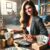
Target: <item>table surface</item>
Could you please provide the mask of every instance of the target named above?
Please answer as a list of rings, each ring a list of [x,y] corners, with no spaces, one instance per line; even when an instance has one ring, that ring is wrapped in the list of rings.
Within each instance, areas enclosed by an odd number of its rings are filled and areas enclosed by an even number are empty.
[[[2,49],[2,50],[32,50],[28,48],[24,48],[24,47],[9,47],[9,48]],[[16,39],[16,40],[14,40],[15,42],[17,41],[17,42],[20,42],[22,39]],[[50,50],[50,49],[47,49],[47,50]],[[1,49],[0,49],[1,50]]]
[[[29,48],[17,47],[8,47],[10,48],[0,49],[1,50],[31,50]]]

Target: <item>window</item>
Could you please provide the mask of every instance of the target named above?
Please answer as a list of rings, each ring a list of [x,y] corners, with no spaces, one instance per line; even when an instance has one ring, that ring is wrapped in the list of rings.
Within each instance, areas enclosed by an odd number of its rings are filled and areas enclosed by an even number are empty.
[[[1,5],[1,15],[8,15],[8,12],[10,12],[11,14],[12,10],[16,13],[17,13],[17,3],[12,1],[5,1],[3,2],[2,0]]]

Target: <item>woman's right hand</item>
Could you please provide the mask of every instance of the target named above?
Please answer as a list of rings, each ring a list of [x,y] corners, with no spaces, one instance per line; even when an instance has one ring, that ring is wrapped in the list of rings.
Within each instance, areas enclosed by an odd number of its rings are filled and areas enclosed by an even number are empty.
[[[33,42],[33,36],[28,34],[27,37],[27,41],[32,42]]]
[[[25,40],[27,39],[27,35],[25,34],[23,34],[24,41]]]
[[[23,35],[24,40],[29,41],[27,42],[32,42],[33,40],[33,39],[32,35],[26,34]]]

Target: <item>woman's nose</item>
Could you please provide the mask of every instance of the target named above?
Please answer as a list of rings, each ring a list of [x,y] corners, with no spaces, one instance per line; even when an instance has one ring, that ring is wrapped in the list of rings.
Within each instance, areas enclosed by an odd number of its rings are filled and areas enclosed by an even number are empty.
[[[28,12],[31,12],[31,9],[28,9]]]

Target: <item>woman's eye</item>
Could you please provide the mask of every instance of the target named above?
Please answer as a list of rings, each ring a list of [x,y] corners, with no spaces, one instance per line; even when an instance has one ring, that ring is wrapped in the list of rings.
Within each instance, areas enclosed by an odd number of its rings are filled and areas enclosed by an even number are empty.
[[[33,8],[31,6],[28,8]]]
[[[27,7],[29,8],[25,8],[25,10],[32,8],[33,7]]]

